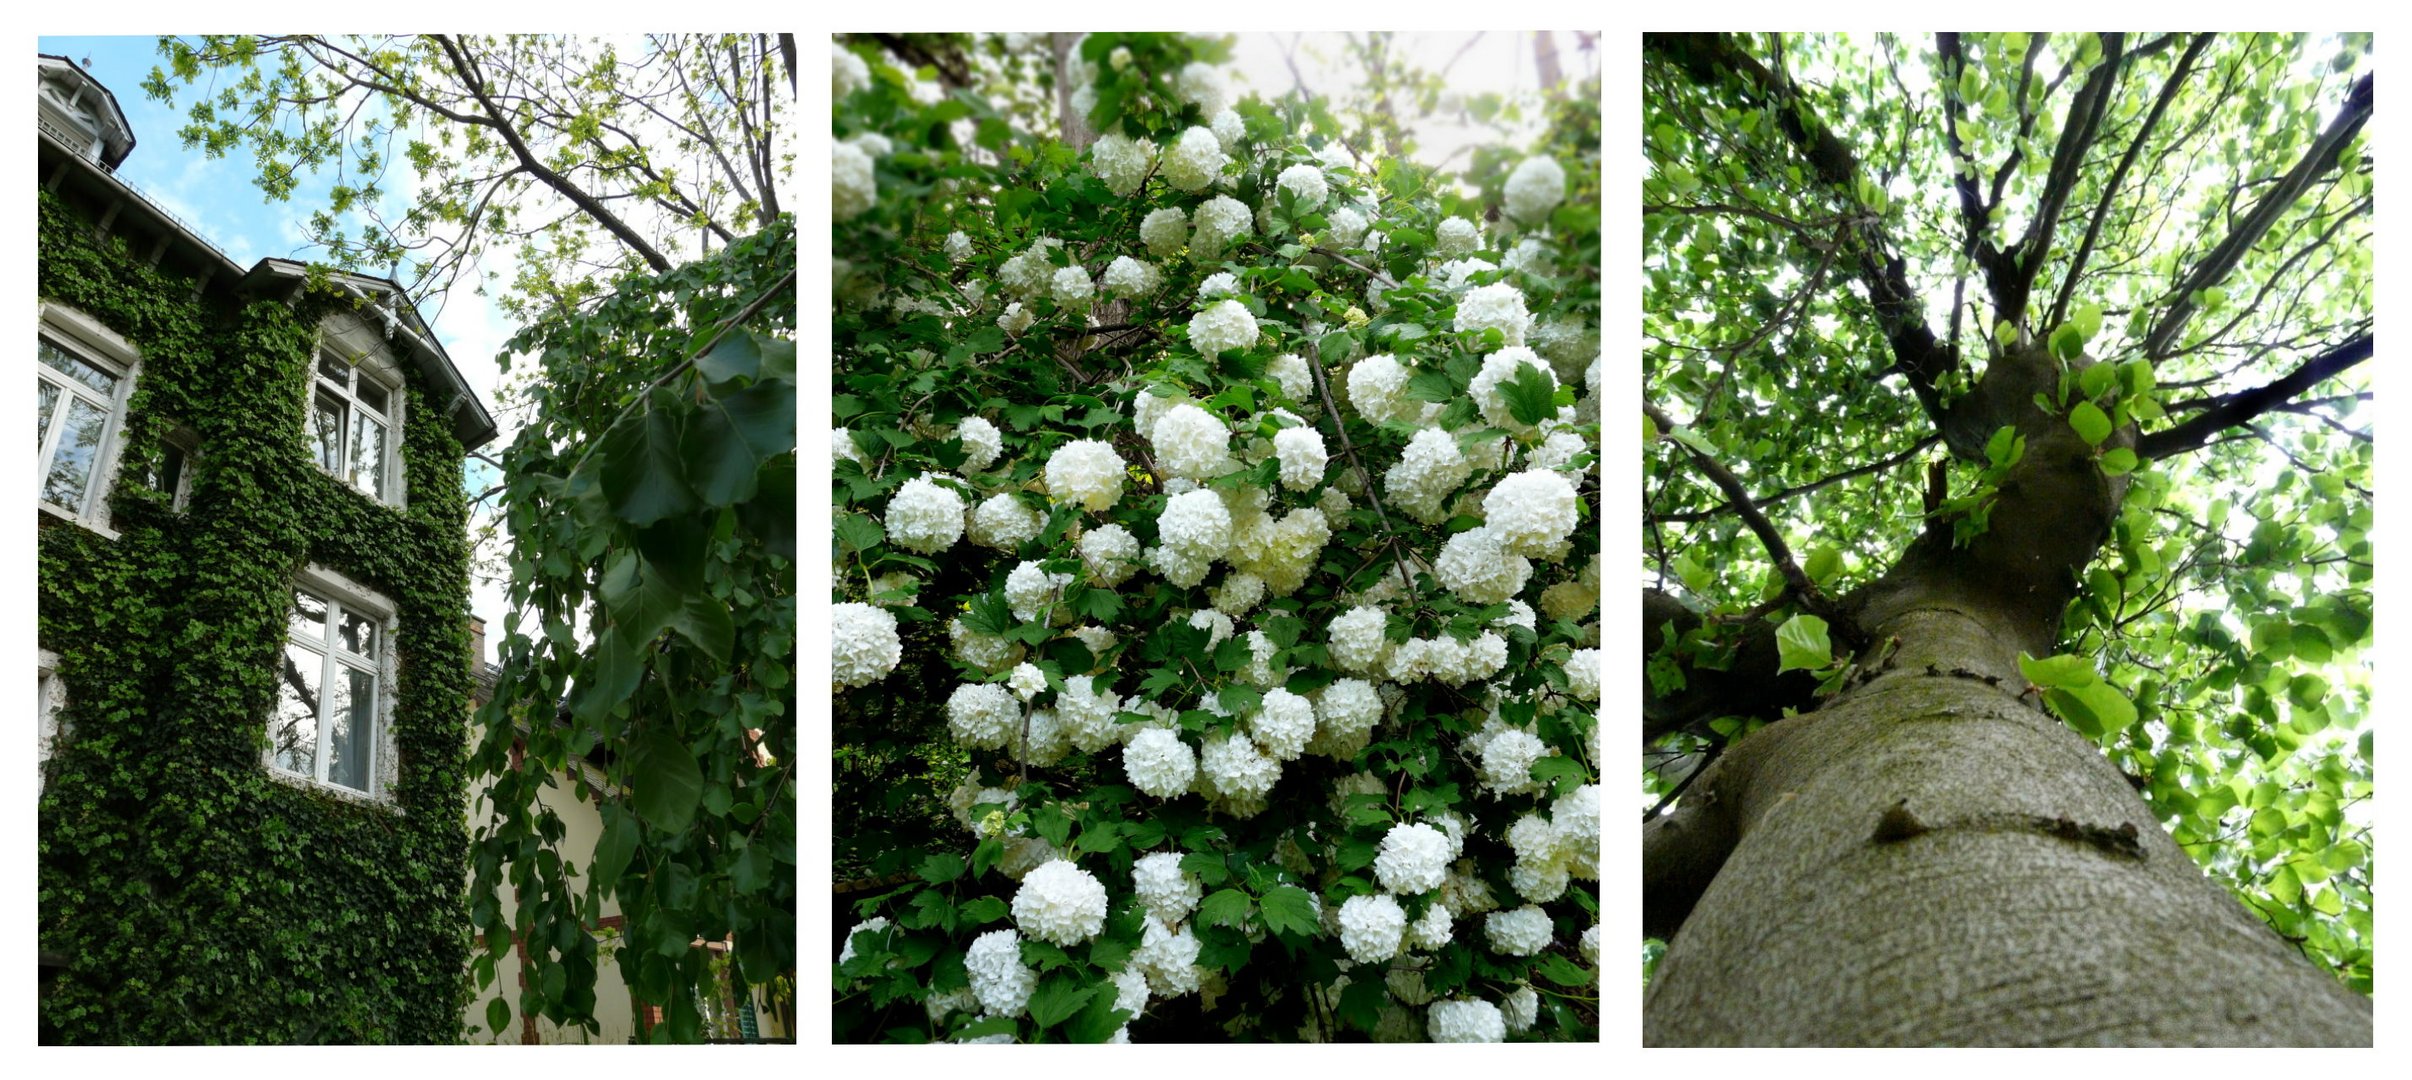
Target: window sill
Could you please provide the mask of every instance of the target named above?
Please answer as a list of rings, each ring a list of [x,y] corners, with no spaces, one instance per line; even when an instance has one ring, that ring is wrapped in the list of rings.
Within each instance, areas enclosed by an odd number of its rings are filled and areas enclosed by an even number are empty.
[[[402,808],[386,795],[369,795],[356,790],[318,781],[314,778],[282,769],[271,764],[265,768],[271,778],[296,788],[317,793],[331,795],[347,802],[388,812],[398,817],[403,815]]]
[[[121,534],[106,525],[78,517],[61,508],[45,502],[38,501],[37,505],[42,514],[64,523],[73,525],[113,541],[120,539]]]

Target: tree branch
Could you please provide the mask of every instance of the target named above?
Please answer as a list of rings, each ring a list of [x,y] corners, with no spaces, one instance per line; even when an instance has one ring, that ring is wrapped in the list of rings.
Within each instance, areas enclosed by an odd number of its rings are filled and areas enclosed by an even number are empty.
[[[2365,75],[2354,83],[2337,117],[2282,180],[2263,196],[2243,221],[2179,283],[2167,311],[2144,340],[2145,358],[2156,360],[2168,354],[2179,333],[2195,311],[2195,294],[2224,280],[2261,237],[2320,175],[2334,168],[2343,151],[2372,116],[2374,96],[2374,75]]]
[[[1845,638],[1847,644],[1859,638],[1856,625],[1800,568],[1784,539],[1755,504],[1738,479],[1719,462],[1678,439],[1696,467],[1725,493],[1734,511],[1760,541],[1786,583],[1786,591],[1805,609],[1828,622],[1838,637]],[[1644,402],[1645,415],[1663,431],[1671,433],[1681,427],[1656,406]]]
[[[2244,425],[2264,413],[2281,407],[2302,392],[2370,358],[2374,351],[2374,336],[2366,332],[2314,358],[2278,381],[2234,395],[2181,424],[2143,437],[2137,447],[2138,455],[2148,460],[2162,458],[2196,449],[2225,429]]]
[[[2065,318],[2067,309],[2108,214],[2110,206],[2125,176],[2156,129],[2158,123],[2191,71],[2193,63],[2212,40],[2211,34],[2199,34],[2190,43],[2103,189],[2080,246],[2063,278],[2059,292],[2043,326],[2056,328]],[[2130,62],[2144,53],[2129,53]]]
[[[2055,152],[2036,214],[2015,250],[2017,265],[2004,309],[2013,314],[2023,314],[2032,286],[2049,252],[2060,214],[2073,190],[2086,155],[2097,136],[2112,93],[2119,79],[2124,36],[2116,33],[2101,34],[2103,55],[2070,105],[2074,123],[2064,131]]]
[[[1846,470],[1809,483],[1771,493],[1757,498],[1756,505],[1764,507],[1847,480],[1884,471],[1899,465],[1934,445],[1940,437],[1929,435],[1901,452],[1871,464]],[[1647,515],[1651,520],[1661,522],[1693,522],[1705,520],[1735,511],[1734,504],[1726,503],[1702,511]]]

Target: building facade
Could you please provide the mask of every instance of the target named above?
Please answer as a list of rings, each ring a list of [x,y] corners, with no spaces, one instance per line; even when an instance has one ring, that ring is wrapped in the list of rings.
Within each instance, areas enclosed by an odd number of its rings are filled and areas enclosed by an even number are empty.
[[[64,58],[39,58],[38,543],[40,1034],[44,1042],[454,1042],[460,1037],[469,939],[464,890],[472,665],[463,458],[495,435],[494,420],[396,283],[270,258],[239,265],[115,175],[136,141],[112,93]]]

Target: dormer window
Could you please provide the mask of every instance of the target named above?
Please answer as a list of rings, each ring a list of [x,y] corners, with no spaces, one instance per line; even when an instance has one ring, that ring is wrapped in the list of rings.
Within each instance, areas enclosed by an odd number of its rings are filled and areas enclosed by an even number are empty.
[[[400,392],[365,365],[349,362],[324,346],[317,355],[314,393],[308,433],[312,455],[321,468],[378,501],[398,504],[401,500],[396,433]]]

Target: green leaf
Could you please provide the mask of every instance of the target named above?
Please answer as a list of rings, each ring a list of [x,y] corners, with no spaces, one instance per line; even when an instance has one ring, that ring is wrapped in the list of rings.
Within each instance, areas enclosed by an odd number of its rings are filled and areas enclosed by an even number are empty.
[[[1315,936],[1320,930],[1320,923],[1316,915],[1313,901],[1306,891],[1293,885],[1282,884],[1267,890],[1260,899],[1260,906],[1267,928],[1277,933],[1287,932],[1303,938]]]
[[[1005,918],[1009,912],[1009,907],[1003,899],[996,897],[977,897],[962,903],[959,908],[960,919],[968,925],[983,925]]]
[[[1993,334],[1994,338],[1999,345],[2005,349],[2011,347],[2016,342],[2018,335],[2018,329],[2015,323],[2006,319],[1997,320]]]
[[[770,886],[774,872],[773,859],[766,844],[748,844],[731,866],[731,887],[739,893],[758,893]]]
[[[1573,987],[1592,987],[1598,982],[1593,972],[1575,964],[1562,955],[1553,953],[1545,955],[1538,969],[1543,976],[1562,986]]]
[[[2073,689],[2091,685],[2101,681],[2090,661],[2083,657],[2071,655],[2056,655],[2040,660],[2035,659],[2022,652],[2018,660],[2022,674],[2029,684],[2037,687]]]
[[[755,380],[761,373],[761,339],[750,331],[727,334],[694,361],[694,367],[711,384],[726,384],[739,379]]]
[[[640,736],[634,743],[630,784],[632,805],[637,815],[656,828],[671,834],[683,833],[690,826],[701,797],[703,782],[698,762],[687,746],[670,732],[654,728]]]
[[[617,421],[604,435],[583,469],[595,469],[608,507],[615,516],[636,525],[647,525],[672,515],[691,512],[698,504],[685,479],[685,462],[677,426],[670,412],[676,408],[676,397],[657,389],[641,408]]]
[[[2072,427],[2089,446],[2099,446],[2112,432],[2113,426],[2107,414],[2091,401],[2081,401],[2071,411],[2069,421]]]
[[[2056,712],[2089,737],[2098,740],[2118,734],[2134,722],[2137,714],[2132,701],[2111,683],[2096,682],[2089,685],[2072,688],[2054,688],[2046,691],[2046,700]]]
[[[673,628],[716,663],[725,666],[731,662],[734,637],[734,626],[728,606],[708,592],[698,591],[686,595],[672,624]]]
[[[922,879],[932,884],[942,884],[960,877],[965,872],[966,864],[962,858],[948,853],[936,853],[925,857],[918,871]]]
[[[2133,471],[2139,463],[2138,455],[2132,450],[2121,446],[2104,452],[2099,462],[2104,473],[2111,476],[2125,475]]]
[[[2085,368],[2079,375],[2079,384],[2081,392],[2086,398],[2100,398],[2117,383],[2117,374],[2113,365],[2098,363]]]
[[[510,1006],[503,997],[499,996],[489,1002],[486,1011],[487,1028],[494,1034],[501,1035],[509,1022],[511,1014]]]
[[[1779,673],[1797,669],[1814,670],[1832,664],[1829,628],[1825,620],[1815,615],[1799,614],[1789,619],[1778,628],[1777,635],[1780,656]]]
[[[2102,320],[2102,311],[2098,304],[2087,302],[2076,305],[2070,313],[2069,325],[2075,329],[2083,341],[2089,342],[2096,337],[2099,332]]]
[[[1225,926],[1242,929],[1253,906],[1247,894],[1237,889],[1225,888],[1209,894],[1203,899],[1198,912],[1198,921],[1207,926]]]
[[[795,449],[795,384],[778,380],[765,380],[727,397],[708,395],[687,422],[680,445],[685,457],[685,474],[695,493],[708,507],[726,506],[752,498],[763,461]]]
[[[1555,384],[1553,379],[1529,362],[1519,362],[1513,379],[1501,382],[1497,389],[1515,421],[1528,426],[1535,425],[1557,414],[1554,399]]]
[[[1057,972],[1046,977],[1031,998],[1028,1006],[1031,1018],[1041,1029],[1052,1028],[1076,1015],[1098,991],[1098,987],[1081,987],[1076,976],[1068,972]]]
[[[1828,585],[1842,569],[1842,558],[1839,551],[1831,547],[1819,547],[1811,552],[1803,567],[1804,573],[1813,581],[1822,587]]]
[[[1090,1044],[1102,1044],[1111,1039],[1117,1030],[1132,1017],[1130,1013],[1115,1006],[1115,995],[1097,993],[1078,1016],[1063,1027],[1064,1035],[1073,1043]]]
[[[2332,644],[2327,635],[2319,627],[2308,624],[2295,624],[2288,633],[2292,654],[2311,664],[2324,664],[2329,662],[2333,655]]]
[[[606,802],[598,809],[603,827],[595,847],[590,869],[594,888],[602,895],[610,895],[631,862],[639,844],[639,824],[617,802]]]
[[[2025,437],[2018,434],[2014,426],[2006,425],[1999,428],[1989,440],[1986,449],[1989,464],[1996,469],[2006,469],[2016,464],[2023,456]]]
[[[2075,327],[2064,324],[2051,334],[2048,344],[2053,355],[2064,361],[2073,361],[2082,356],[2085,343],[2084,338],[2077,332]]]

